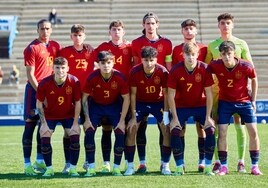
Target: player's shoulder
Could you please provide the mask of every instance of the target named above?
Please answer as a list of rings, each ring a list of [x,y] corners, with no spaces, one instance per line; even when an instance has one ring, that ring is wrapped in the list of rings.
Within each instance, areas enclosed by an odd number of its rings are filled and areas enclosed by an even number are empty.
[[[43,87],[51,82],[54,82],[53,78],[54,80],[54,75],[50,75],[46,77],[41,80],[38,86],[39,87]]]
[[[204,62],[198,60],[197,62],[197,66],[200,68],[202,68],[206,69],[208,66],[209,65]]]
[[[115,69],[113,69],[113,74],[114,76],[120,78],[118,79],[123,79],[125,82],[126,78],[125,75],[119,71]]]
[[[168,73],[168,70],[166,69],[167,68],[162,65],[158,63],[156,65],[156,70],[166,73]]]
[[[68,73],[67,75],[67,79],[71,82],[78,82],[79,81],[77,77],[74,75]]]
[[[140,64],[134,65],[131,69],[130,74],[132,75],[137,73],[138,72],[143,71],[143,66],[140,62]]]
[[[241,65],[241,66],[246,67],[252,69],[254,68],[254,66],[252,62],[244,59],[238,59],[238,60]]]
[[[171,73],[172,73],[179,70],[179,69],[183,68],[184,70],[184,61],[182,61],[182,62],[174,64],[171,69],[170,72]]]

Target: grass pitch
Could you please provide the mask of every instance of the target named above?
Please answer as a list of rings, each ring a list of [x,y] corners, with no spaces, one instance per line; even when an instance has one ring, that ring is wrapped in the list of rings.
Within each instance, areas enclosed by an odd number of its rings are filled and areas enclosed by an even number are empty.
[[[254,176],[250,175],[250,162],[249,153],[246,151],[246,168],[248,173],[239,175],[236,171],[237,157],[236,136],[234,128],[231,124],[228,131],[229,154],[228,159],[230,173],[224,177],[214,176],[206,176],[197,172],[198,151],[197,148],[197,135],[195,130],[195,126],[188,126],[186,133],[186,142],[185,157],[186,173],[182,176],[166,176],[160,175],[159,168],[160,162],[160,155],[158,141],[158,130],[156,126],[148,126],[147,131],[147,161],[149,173],[145,175],[135,175],[128,177],[115,177],[111,175],[102,175],[100,172],[102,164],[102,158],[100,150],[101,127],[98,129],[96,135],[96,164],[97,176],[89,178],[83,177],[84,171],[82,167],[85,154],[83,144],[83,133],[80,140],[81,148],[80,156],[77,167],[78,171],[82,174],[77,178],[71,178],[66,175],[62,175],[61,171],[64,165],[64,158],[62,142],[63,129],[58,125],[52,138],[53,156],[53,164],[55,175],[53,178],[43,178],[41,174],[36,177],[28,177],[23,174],[23,159],[21,139],[23,130],[23,126],[0,126],[1,137],[0,138],[0,188],[26,188],[55,187],[59,188],[88,187],[127,187],[166,187],[170,188],[175,187],[200,187],[204,188],[209,187],[217,188],[224,187],[268,187],[268,165],[267,161],[268,151],[268,138],[267,140],[268,129],[267,125],[258,125],[261,147],[261,155],[259,164],[261,171],[265,174],[262,176]],[[32,157],[32,164],[35,160],[36,152],[36,143],[34,138]],[[172,156],[170,163],[171,170],[175,171],[175,164]],[[122,172],[124,168],[124,159],[121,163]],[[138,165],[137,155],[135,158],[135,166]]]

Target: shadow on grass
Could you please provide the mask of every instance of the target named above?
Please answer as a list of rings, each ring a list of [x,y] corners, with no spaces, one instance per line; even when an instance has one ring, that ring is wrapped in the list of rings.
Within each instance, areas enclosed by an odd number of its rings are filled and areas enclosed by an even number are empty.
[[[67,174],[63,174],[59,172],[56,172],[54,176],[50,177],[42,177],[42,174],[39,174],[35,176],[27,176],[23,173],[12,173],[0,174],[0,181],[1,179],[12,180],[22,180],[41,179],[54,179],[75,178],[87,178],[104,177],[115,177],[110,173],[105,173],[97,172],[95,177],[85,177],[85,172],[80,172],[80,176],[78,177],[71,177]],[[132,176],[164,176],[162,175],[161,175],[160,171],[148,171],[150,172],[142,173],[136,173]],[[187,175],[198,175],[202,174],[195,171],[188,171],[184,174]]]

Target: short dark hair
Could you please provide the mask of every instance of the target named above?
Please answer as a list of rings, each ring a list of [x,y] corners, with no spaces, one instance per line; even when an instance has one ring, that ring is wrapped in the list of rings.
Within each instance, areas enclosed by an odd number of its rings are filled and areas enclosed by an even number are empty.
[[[42,24],[46,23],[50,23],[51,22],[46,19],[42,19],[40,20],[39,20],[37,24],[37,28],[39,29],[39,26]]]
[[[219,47],[219,51],[222,52],[227,52],[231,50],[231,51],[235,51],[235,44],[231,41],[225,41],[221,43]]]
[[[154,48],[150,46],[146,46],[142,48],[141,53],[141,57],[144,58],[156,58],[158,54],[157,50]]]
[[[156,14],[152,12],[148,12],[148,13],[144,15],[143,20],[143,24],[145,24],[146,19],[150,18],[154,18],[157,24],[158,22],[159,24],[159,19],[157,15]],[[142,33],[145,34],[145,29],[144,30],[143,28]]]
[[[228,13],[222,13],[224,14],[220,14],[217,18],[218,22],[220,22],[222,20],[230,20],[234,21],[234,16],[232,14]]]
[[[195,21],[191,19],[186,19],[188,20],[184,20],[181,24],[181,28],[185,28],[187,26],[192,26],[197,27],[197,25]]]
[[[53,64],[54,65],[63,65],[68,64],[68,62],[66,58],[60,56],[56,58],[55,57]]]
[[[76,24],[72,26],[71,29],[71,33],[78,33],[82,32],[85,33],[85,27],[83,25],[79,24]]]
[[[109,60],[114,58],[114,56],[111,52],[107,51],[100,51],[98,55],[98,61],[105,62]]]
[[[120,27],[124,28],[124,23],[120,20],[115,20],[117,21],[112,21],[109,26],[109,30],[110,29],[113,27]]]

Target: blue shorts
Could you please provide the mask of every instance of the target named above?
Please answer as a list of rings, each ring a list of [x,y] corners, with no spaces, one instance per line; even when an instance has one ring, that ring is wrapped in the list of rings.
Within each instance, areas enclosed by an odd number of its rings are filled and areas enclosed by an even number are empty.
[[[37,114],[36,105],[36,92],[29,82],[28,81],[25,87],[25,91],[24,104],[24,120],[29,119],[33,120],[37,120],[39,119],[39,115]]]
[[[141,122],[144,118],[145,117],[149,116],[149,114],[152,114],[156,119],[158,123],[161,123],[163,119],[163,114],[164,102],[150,102],[152,103],[144,102],[138,102],[137,100],[136,105],[136,114],[137,122]]]
[[[219,102],[218,109],[218,116],[219,114],[218,124],[228,124],[230,123],[230,119],[232,116],[232,115],[236,113],[240,115],[241,116],[241,120],[246,123],[256,123],[257,121],[257,119],[254,112],[253,107],[251,102],[239,103],[232,102],[228,102],[220,100]]]
[[[120,101],[120,100],[114,103],[107,105],[105,105],[99,104],[92,100],[90,100],[89,107],[89,117],[94,128],[96,128],[102,122],[103,118],[105,118],[107,122],[115,128],[119,122],[121,115],[122,105],[122,101]]]
[[[206,117],[206,108],[205,106],[203,107],[187,108],[176,108],[177,115],[181,126],[184,127],[188,119],[192,116],[193,116],[194,120],[198,122],[202,125],[204,125]]]
[[[47,122],[47,126],[48,124],[49,129],[54,130],[55,130],[56,125],[59,123],[61,124],[64,129],[69,129],[71,128],[73,124],[73,120],[75,119],[71,118],[70,118],[68,119],[52,120],[46,120]]]

